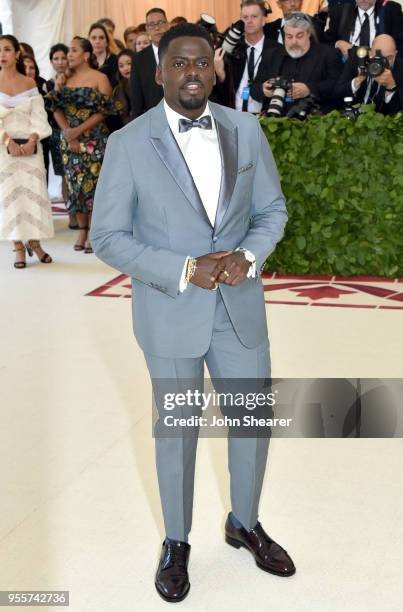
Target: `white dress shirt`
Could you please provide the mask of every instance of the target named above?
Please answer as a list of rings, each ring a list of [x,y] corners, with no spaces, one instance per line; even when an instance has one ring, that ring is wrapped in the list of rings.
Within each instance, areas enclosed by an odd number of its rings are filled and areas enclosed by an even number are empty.
[[[197,119],[203,116],[211,116],[212,129],[208,130],[195,127],[182,134],[179,130],[179,120],[187,118],[179,114],[170,107],[164,98],[164,108],[169,126],[186,162],[200,196],[202,202],[212,226],[214,227],[220,193],[222,174],[222,162],[219,142],[215,122],[210,110],[208,103]],[[184,280],[188,261],[187,257],[182,275],[179,288],[182,292],[187,286]],[[250,266],[248,276],[254,276],[256,264]],[[247,254],[254,259],[253,254]]]
[[[358,13],[355,24],[355,28],[350,37],[350,43],[354,46],[358,46],[360,43],[360,35],[362,26],[364,22],[365,17],[365,13],[367,13],[369,18],[370,34],[370,47],[376,35],[375,16],[375,8],[373,7],[366,11],[365,11],[358,7]]]
[[[255,50],[254,55],[255,60],[254,77],[256,76],[257,72],[262,56],[265,37],[263,36],[257,43],[253,44],[249,43],[245,38],[245,42],[249,45],[247,49],[247,57],[244,72],[240,84],[236,93],[235,106],[237,110],[242,111],[243,101],[241,96],[244,89],[248,84],[249,79],[248,74],[248,62],[252,46]],[[260,113],[263,104],[255,100],[250,96],[248,102],[248,111],[254,113]]]
[[[284,44],[283,36],[281,27],[282,28],[284,28],[285,21],[283,16],[281,21],[280,28],[278,33],[278,37],[277,42],[280,44]]]
[[[158,47],[153,43],[152,42],[152,47],[154,54],[157,66],[158,66],[159,62]]]
[[[370,96],[372,85],[374,81],[370,76],[367,80],[367,85],[366,92],[363,99],[363,103],[367,105]],[[386,92],[385,90],[384,100],[387,105],[392,98],[395,92]],[[351,86],[354,96],[360,88],[355,85],[355,77],[351,82]],[[373,97],[375,97],[379,91],[380,85],[378,85],[378,88]]]

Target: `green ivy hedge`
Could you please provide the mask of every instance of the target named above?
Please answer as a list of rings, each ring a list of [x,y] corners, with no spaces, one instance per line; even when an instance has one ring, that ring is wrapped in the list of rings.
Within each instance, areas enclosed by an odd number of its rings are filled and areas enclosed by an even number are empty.
[[[291,274],[310,274],[369,275],[385,277],[403,276],[403,112],[389,118],[375,112],[372,106],[367,106],[355,122],[340,116],[336,111],[322,117],[313,116],[304,121],[281,119],[261,119],[262,127],[270,144],[279,169],[289,217],[284,239],[265,263],[265,270]]]

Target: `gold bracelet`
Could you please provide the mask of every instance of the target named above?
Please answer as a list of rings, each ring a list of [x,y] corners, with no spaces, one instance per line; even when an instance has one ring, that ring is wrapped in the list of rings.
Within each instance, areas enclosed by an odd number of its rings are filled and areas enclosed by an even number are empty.
[[[190,258],[188,262],[187,268],[185,276],[185,283],[189,283],[191,279],[194,275],[196,271],[197,265],[197,261],[195,258],[191,257]]]

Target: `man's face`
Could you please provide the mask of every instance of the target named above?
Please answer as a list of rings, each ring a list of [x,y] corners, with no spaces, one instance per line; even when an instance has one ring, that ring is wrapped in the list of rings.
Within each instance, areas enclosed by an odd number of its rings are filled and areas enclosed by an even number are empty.
[[[277,3],[279,7],[282,11],[284,17],[288,15],[292,12],[300,12],[301,10],[302,4],[302,0],[277,0]]]
[[[376,0],[356,0],[356,4],[358,8],[360,8],[365,11],[366,11],[374,6]]]
[[[293,58],[297,58],[301,57],[306,54],[310,47],[310,36],[308,32],[301,28],[296,27],[292,27],[285,25],[284,29],[285,37],[284,43],[287,53]]]
[[[164,96],[169,106],[180,114],[192,119],[197,118],[203,111],[215,82],[214,59],[214,53],[208,42],[200,37],[186,37],[177,38],[171,41],[157,69],[157,82],[164,86]]]
[[[244,21],[245,25],[245,36],[261,33],[263,37],[263,27],[266,23],[266,19],[262,12],[261,8],[258,6],[251,5],[253,6],[246,6],[241,9],[241,13],[240,18]]]
[[[369,56],[373,58],[378,50],[382,53],[380,54],[387,59],[391,68],[393,67],[397,53],[396,49],[392,44],[386,43],[382,44],[378,43],[372,47],[369,51]]]
[[[151,14],[147,17],[146,24],[146,28],[151,40],[154,45],[158,46],[161,38],[164,33],[169,29],[169,25],[163,13],[156,12]]]

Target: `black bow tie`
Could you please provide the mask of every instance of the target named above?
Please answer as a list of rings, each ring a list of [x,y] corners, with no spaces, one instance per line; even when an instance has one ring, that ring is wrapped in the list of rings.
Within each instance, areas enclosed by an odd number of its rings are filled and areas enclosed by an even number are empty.
[[[212,123],[211,116],[207,115],[195,120],[179,119],[179,132],[181,133],[186,132],[190,130],[195,127],[205,129],[212,130]]]

